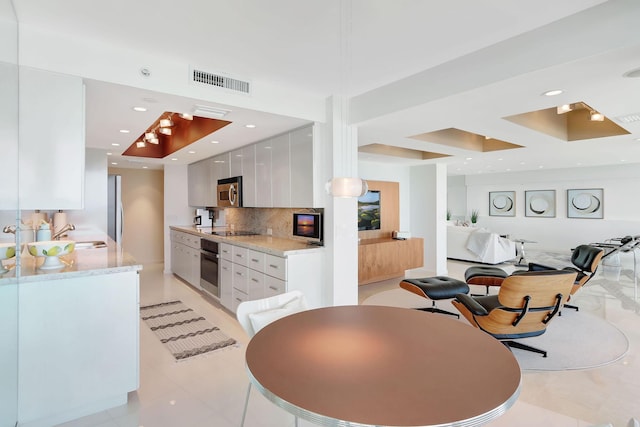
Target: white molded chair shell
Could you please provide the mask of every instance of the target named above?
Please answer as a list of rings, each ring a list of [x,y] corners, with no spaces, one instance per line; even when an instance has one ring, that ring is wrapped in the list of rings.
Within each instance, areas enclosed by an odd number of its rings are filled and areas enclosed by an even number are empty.
[[[247,301],[240,303],[237,308],[236,313],[236,318],[251,339],[255,334],[249,315],[253,313],[257,313],[268,310],[279,308],[292,301],[299,298],[299,303],[301,307],[307,307],[306,301],[302,292],[297,290],[293,290],[282,294],[257,300]],[[244,426],[251,388],[250,382],[247,391],[240,427]],[[298,419],[295,415],[295,427],[298,427]]]
[[[242,302],[237,306],[236,316],[238,321],[251,339],[255,334],[249,316],[249,314],[263,311],[280,307],[289,302],[297,298],[300,298],[301,304],[306,307],[306,301],[302,292],[298,290],[294,290],[285,293],[261,299]]]

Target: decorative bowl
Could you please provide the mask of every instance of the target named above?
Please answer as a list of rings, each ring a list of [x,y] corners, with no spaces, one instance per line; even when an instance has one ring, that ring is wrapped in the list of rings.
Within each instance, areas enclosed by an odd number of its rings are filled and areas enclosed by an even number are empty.
[[[0,243],[0,274],[6,273],[8,270],[2,265],[2,261],[8,259],[15,257],[16,253],[16,244],[13,242],[8,242],[4,243]]]
[[[50,269],[61,268],[66,265],[60,261],[59,257],[73,252],[75,248],[75,241],[67,240],[54,240],[52,241],[45,241],[31,242],[27,243],[28,251],[30,254],[36,257],[45,257],[43,264],[38,268],[43,269]]]

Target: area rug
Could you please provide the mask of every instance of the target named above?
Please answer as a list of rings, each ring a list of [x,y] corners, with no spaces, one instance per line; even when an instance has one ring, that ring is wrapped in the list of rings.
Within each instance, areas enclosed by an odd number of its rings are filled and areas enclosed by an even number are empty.
[[[608,321],[587,312],[565,309],[559,317],[554,318],[543,335],[521,340],[523,343],[546,350],[549,354],[546,358],[534,353],[516,349],[512,350],[523,371],[553,371],[587,369],[602,366],[616,362],[626,355],[629,349],[629,341],[625,334]],[[362,304],[371,305],[381,305],[410,308],[425,307],[431,305],[430,301],[402,289],[392,289],[375,294],[365,300]],[[437,306],[448,311],[458,312],[449,300],[439,300]],[[460,321],[468,324],[467,320],[461,317]],[[425,313],[425,315],[443,315],[441,314]]]
[[[178,300],[140,307],[140,316],[171,353],[177,361],[180,361],[197,356],[210,353],[236,344],[236,340],[226,335],[219,329],[193,310]]]

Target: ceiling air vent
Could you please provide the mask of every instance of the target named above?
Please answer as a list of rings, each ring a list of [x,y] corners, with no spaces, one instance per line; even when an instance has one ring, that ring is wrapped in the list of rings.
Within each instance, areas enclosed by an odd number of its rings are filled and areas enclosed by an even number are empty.
[[[635,122],[640,121],[640,113],[634,113],[636,114],[631,114],[623,116],[620,116],[616,117],[616,121],[617,120],[621,123],[631,123]]]
[[[191,70],[191,81],[196,83],[223,88],[226,89],[247,94],[250,94],[250,82],[232,78],[224,75],[208,72],[192,68]]]

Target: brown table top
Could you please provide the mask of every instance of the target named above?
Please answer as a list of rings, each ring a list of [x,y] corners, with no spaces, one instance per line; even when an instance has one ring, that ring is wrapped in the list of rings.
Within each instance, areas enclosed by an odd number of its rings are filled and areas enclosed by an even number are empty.
[[[254,336],[247,347],[246,362],[250,377],[255,386],[269,399],[293,414],[321,425],[343,426],[424,426],[447,425],[472,426],[481,425],[503,414],[517,400],[522,373],[515,358],[505,346],[487,334],[462,322],[439,315],[410,309],[378,306],[338,306],[304,311],[273,322]]]

